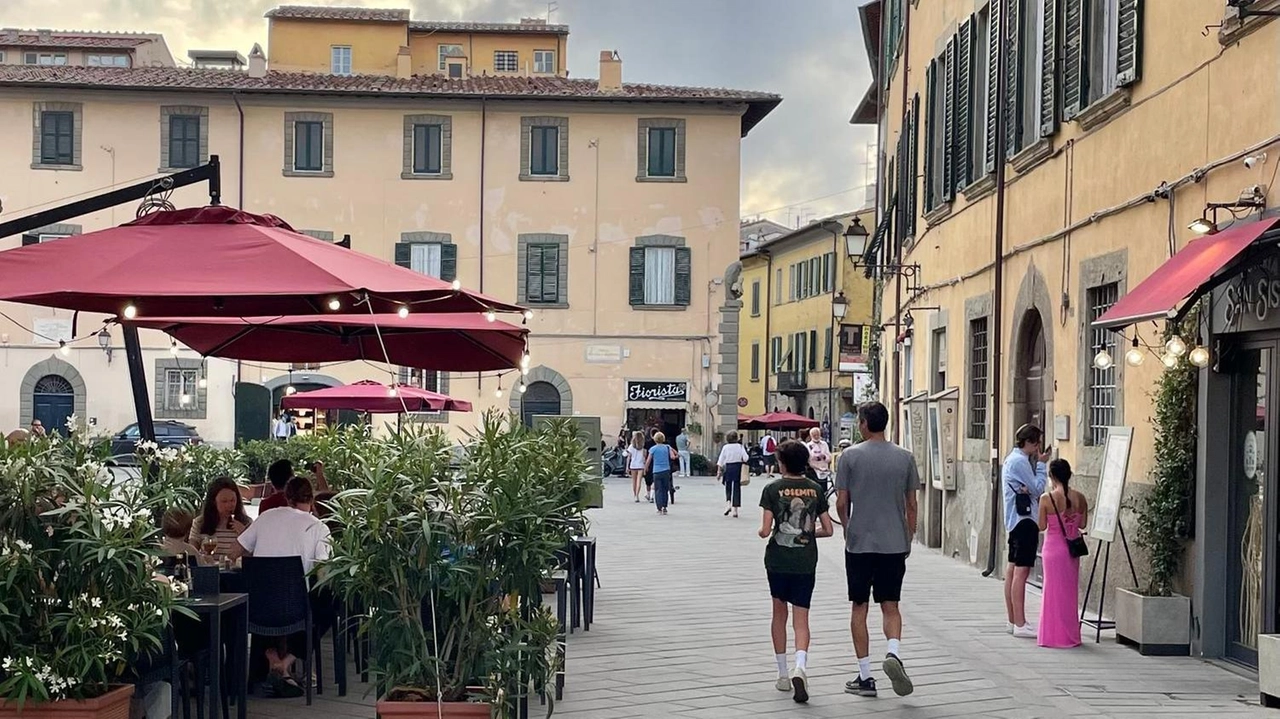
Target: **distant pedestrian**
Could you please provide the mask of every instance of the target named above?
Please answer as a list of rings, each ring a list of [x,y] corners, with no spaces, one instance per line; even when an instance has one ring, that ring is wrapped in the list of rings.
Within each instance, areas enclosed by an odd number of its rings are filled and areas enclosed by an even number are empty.
[[[831,464],[831,451],[829,445],[823,438],[821,428],[812,428],[809,432],[806,446],[809,451],[809,465],[807,475],[821,486],[825,494],[830,484]]]
[[[773,474],[777,463],[777,459],[775,455],[777,448],[777,441],[767,429],[759,441],[765,473],[769,475]]]
[[[917,491],[920,485],[918,470],[912,453],[886,440],[885,433],[889,416],[887,408],[879,402],[870,402],[858,407],[859,429],[864,440],[841,454],[836,477],[838,516],[845,529],[846,545],[845,561],[849,598],[852,604],[851,630],[859,669],[858,679],[846,683],[846,692],[868,697],[876,696],[875,679],[871,676],[870,641],[867,626],[869,602],[873,595],[882,612],[882,624],[888,647],[882,666],[896,694],[902,697],[913,692],[913,684],[906,672],[901,657],[902,618],[899,609],[902,585],[917,521]]]
[[[635,503],[640,503],[640,486],[646,475],[647,455],[643,432],[635,431],[632,435],[631,442],[626,451],[628,470],[632,480]],[[646,502],[651,498],[646,490]]]
[[[1027,424],[1019,428],[1015,434],[1016,447],[1005,459],[1002,472],[1005,523],[1008,536],[1008,565],[1006,569],[1004,586],[1009,634],[1022,638],[1036,638],[1036,630],[1026,622],[1025,595],[1028,577],[1036,562],[1039,539],[1038,517],[1040,497],[1047,484],[1047,461],[1051,455],[1047,448],[1042,449],[1043,433],[1038,426]]]
[[[281,412],[274,426],[274,436],[277,441],[285,441],[294,435],[296,427],[293,423],[292,417],[289,413]]]
[[[1038,516],[1038,526],[1045,536],[1042,559],[1044,572],[1042,604],[1039,623],[1038,642],[1041,647],[1060,648],[1076,647],[1081,644],[1079,613],[1079,557],[1072,555],[1069,546],[1070,541],[1081,536],[1081,528],[1087,525],[1089,508],[1087,500],[1082,493],[1069,487],[1072,471],[1068,460],[1058,459],[1048,463],[1048,474],[1051,484],[1049,492],[1041,498]]]
[[[679,459],[679,472],[678,476],[685,477],[691,477],[691,457],[689,436],[687,428],[682,428],[675,439],[675,444]]]
[[[735,431],[730,431],[726,436],[726,443],[722,448],[717,463],[717,477],[725,485],[726,505],[723,515],[728,516],[732,511],[733,517],[738,517],[741,504],[741,480],[743,471],[749,461],[748,454],[739,441],[739,434]]]
[[[792,691],[794,700],[799,703],[808,702],[807,659],[810,641],[809,612],[815,583],[818,558],[817,538],[831,536],[833,532],[826,497],[818,485],[803,475],[808,463],[808,449],[800,442],[786,441],[777,450],[783,477],[768,484],[761,493],[762,521],[758,536],[768,540],[764,560],[772,601],[771,634],[778,674],[775,686],[780,691]],[[795,669],[789,675],[787,668],[787,621],[790,610],[795,638]]]
[[[659,431],[653,434],[654,447],[648,452],[647,463],[647,469],[652,473],[653,479],[654,502],[659,514],[665,515],[673,492],[673,463],[678,460],[678,455],[675,449],[666,444],[666,436]]]
[[[41,420],[39,419],[33,419],[30,425],[29,431],[31,436],[34,437],[41,438],[46,436],[46,430]]]

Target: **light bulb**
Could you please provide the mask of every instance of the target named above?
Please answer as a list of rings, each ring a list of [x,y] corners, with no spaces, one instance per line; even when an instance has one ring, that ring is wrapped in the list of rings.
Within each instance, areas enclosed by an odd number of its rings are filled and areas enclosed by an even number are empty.
[[[485,317],[487,321],[492,323],[496,321],[496,314],[493,310],[489,310],[485,312]]]
[[[1169,353],[1167,353],[1162,356],[1162,362],[1166,368],[1171,369],[1175,368],[1178,362],[1178,357]]]
[[[523,318],[526,320],[532,319],[533,315],[532,310],[526,309],[523,313]]]
[[[388,387],[388,397],[396,397],[398,394],[396,387]]]
[[[129,304],[124,308],[123,312],[123,316],[127,319],[132,319],[136,318],[137,314],[137,309],[135,305]]]
[[[294,395],[297,391],[295,387],[291,385],[286,387],[285,394],[288,395]]]
[[[1104,349],[1098,352],[1093,361],[1095,367],[1102,370],[1106,370],[1113,366],[1114,361],[1111,355]]]
[[[59,352],[64,356],[69,356],[71,352],[69,345],[63,340],[59,340]]]
[[[527,376],[529,373],[529,368],[527,367],[522,367],[521,369],[521,373],[522,377]]]
[[[180,396],[180,404],[185,406],[191,402],[191,396],[185,393]]]
[[[397,315],[401,318],[407,318],[410,311],[407,305],[401,305],[397,311]]]
[[[171,344],[169,350],[170,354],[176,356],[178,355],[180,351],[178,345],[175,341],[171,340]]]
[[[525,384],[522,381],[518,386],[518,391],[522,394],[526,392],[527,388]]]
[[[1180,336],[1174,334],[1165,344],[1166,352],[1176,358],[1180,357],[1187,352],[1187,346]]]
[[[1199,368],[1204,368],[1208,366],[1210,362],[1210,354],[1208,349],[1202,346],[1197,346],[1191,350],[1188,357],[1191,364]]]
[[[1140,348],[1131,348],[1126,353],[1125,358],[1126,364],[1132,367],[1137,367],[1142,365],[1145,359],[1145,354]]]
[[[456,279],[452,281],[451,286],[452,290],[457,291],[461,289],[461,281]]]
[[[499,386],[495,391],[495,397],[500,399],[503,395],[503,390]]]
[[[208,380],[204,377],[200,377],[198,381],[198,388],[203,389],[207,388],[208,384]]]
[[[521,367],[526,369],[530,366],[531,360],[529,353],[525,353],[522,357],[520,364]]]
[[[341,310],[341,303],[339,299],[335,297],[330,299],[328,303],[328,308],[333,311]]]

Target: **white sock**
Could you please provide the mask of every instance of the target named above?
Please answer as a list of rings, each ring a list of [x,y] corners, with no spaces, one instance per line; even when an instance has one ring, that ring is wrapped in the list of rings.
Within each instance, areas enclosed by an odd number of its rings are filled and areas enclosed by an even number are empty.
[[[796,668],[803,669],[807,667],[807,650],[796,650],[795,659]]]
[[[871,657],[858,658],[859,668],[859,673],[860,679],[867,679],[871,678]]]
[[[787,656],[785,653],[775,654],[779,676],[787,676]]]
[[[888,639],[888,653],[900,658],[899,649],[900,640],[896,638]]]

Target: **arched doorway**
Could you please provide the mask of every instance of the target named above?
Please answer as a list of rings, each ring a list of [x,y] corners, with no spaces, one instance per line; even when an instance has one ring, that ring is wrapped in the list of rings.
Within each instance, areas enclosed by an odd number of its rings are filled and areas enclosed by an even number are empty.
[[[561,411],[561,396],[559,391],[552,383],[545,381],[538,381],[528,385],[521,400],[520,412],[523,423],[527,426],[532,426],[532,417],[539,415],[559,415]]]
[[[70,381],[61,375],[50,374],[43,376],[36,381],[33,393],[33,420],[39,420],[48,432],[55,432],[66,435],[67,418],[75,413],[75,391]]]
[[[1023,316],[1018,336],[1017,349],[1017,385],[1015,389],[1014,428],[1026,424],[1034,424],[1042,429],[1046,429],[1046,402],[1045,379],[1048,359],[1043,321],[1040,312],[1032,307]]]

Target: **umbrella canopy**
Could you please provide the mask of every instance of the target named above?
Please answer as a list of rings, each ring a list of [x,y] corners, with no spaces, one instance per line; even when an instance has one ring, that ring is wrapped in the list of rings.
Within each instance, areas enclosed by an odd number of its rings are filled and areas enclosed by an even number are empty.
[[[759,427],[752,426],[752,423],[755,418],[749,415],[737,414],[737,421],[738,429],[756,429]]]
[[[378,382],[366,380],[343,386],[332,387],[289,395],[282,399],[283,409],[342,409],[374,413],[392,413],[438,411],[472,411],[472,403],[416,387],[400,384],[389,386]]]
[[[759,428],[783,430],[796,430],[817,427],[821,426],[819,421],[789,412],[774,412],[760,415],[751,419],[748,428],[754,429]]]
[[[406,304],[412,312],[522,312],[523,308],[456,288],[454,284],[298,233],[277,216],[249,214],[223,205],[152,213],[118,227],[0,252],[0,300],[129,317],[303,315],[349,312],[395,313]]]
[[[527,328],[498,321],[490,322],[478,314],[434,314],[418,313],[402,318],[396,315],[350,315],[202,318],[140,318],[130,324],[163,331],[204,356],[263,362],[329,362],[366,360],[430,370],[478,372],[519,368],[526,348]]]

